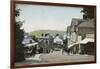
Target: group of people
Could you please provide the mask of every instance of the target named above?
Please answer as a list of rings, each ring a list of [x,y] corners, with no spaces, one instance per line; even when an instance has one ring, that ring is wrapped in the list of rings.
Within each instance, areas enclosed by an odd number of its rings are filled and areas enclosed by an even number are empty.
[[[50,53],[48,52],[52,51],[53,41],[53,37],[48,33],[46,34],[41,34],[41,38],[39,40],[39,45],[41,49],[41,52],[44,53]]]
[[[28,57],[29,56],[38,54],[43,53],[48,53],[59,50],[62,50],[62,53],[67,52],[68,54],[68,47],[67,49],[68,45],[67,47],[68,42],[67,37],[64,35],[62,39],[61,36],[58,34],[57,34],[54,36],[49,33],[45,33],[47,34],[41,34],[41,37],[40,38],[35,36],[31,36],[30,39],[28,36],[27,39],[24,39],[23,44],[25,45],[24,48],[25,46],[24,50],[25,48],[24,54],[25,52],[25,57]]]
[[[26,55],[25,53],[26,57],[29,56],[42,53],[48,53],[59,50],[62,50],[62,54],[65,52],[69,53],[68,52],[68,47],[67,49],[68,45],[67,47],[68,42],[67,37],[64,35],[62,39],[61,36],[58,34],[57,34],[54,36],[50,35],[52,34],[47,33],[45,34],[41,34],[41,37],[39,38],[35,37],[37,36],[32,36],[32,40],[29,41],[31,42],[26,45],[25,49]],[[33,45],[28,47],[27,45]],[[35,45],[33,46],[34,43],[37,45]],[[35,42],[33,42],[33,41],[34,41]],[[38,44],[36,44],[36,43],[37,43]],[[30,53],[29,54],[29,52],[30,52]]]
[[[48,53],[53,52],[55,48],[63,49],[62,50],[62,54],[66,49],[67,51],[67,40],[68,42],[67,37],[64,36],[63,39],[61,39],[59,34],[57,34],[54,36],[50,35],[52,34],[46,33],[48,34],[41,34],[41,38],[39,40],[39,46],[41,50],[39,51],[43,53]]]

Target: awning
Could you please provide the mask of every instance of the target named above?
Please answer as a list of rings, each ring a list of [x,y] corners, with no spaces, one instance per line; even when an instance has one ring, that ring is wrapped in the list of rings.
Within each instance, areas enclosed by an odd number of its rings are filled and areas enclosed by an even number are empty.
[[[81,44],[85,44],[89,42],[94,42],[94,39],[92,38],[87,38],[83,39],[80,43]]]
[[[27,44],[26,43],[25,47],[29,47],[34,46],[38,44],[36,41],[35,43]]]
[[[72,47],[78,44],[87,44],[89,42],[94,42],[94,39],[92,38],[86,38],[82,40],[82,41],[74,43],[68,46],[68,48]]]
[[[68,48],[69,48],[79,43],[74,43],[68,46]]]

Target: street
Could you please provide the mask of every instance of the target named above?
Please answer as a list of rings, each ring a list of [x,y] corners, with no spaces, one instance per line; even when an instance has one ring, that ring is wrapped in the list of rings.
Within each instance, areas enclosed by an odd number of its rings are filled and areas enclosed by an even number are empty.
[[[81,62],[84,61],[82,62],[87,61],[93,61],[94,60],[94,56],[86,55],[81,55],[75,54],[77,55],[71,55],[63,54],[60,52],[56,52],[49,54],[45,55],[41,55],[42,60],[44,60],[48,62],[49,63],[64,63],[77,62]]]
[[[31,56],[31,57],[26,58],[26,60],[22,62],[18,62],[17,61],[16,66],[18,66],[21,65],[19,66],[24,65],[29,65],[42,64],[46,64],[59,63],[66,63],[79,62],[83,62],[94,61],[94,56],[90,55],[81,55],[77,54],[71,55],[73,54],[67,55],[66,53],[62,54],[62,51],[56,51],[52,52],[48,54],[47,53],[45,54],[38,54],[34,56],[36,57]]]

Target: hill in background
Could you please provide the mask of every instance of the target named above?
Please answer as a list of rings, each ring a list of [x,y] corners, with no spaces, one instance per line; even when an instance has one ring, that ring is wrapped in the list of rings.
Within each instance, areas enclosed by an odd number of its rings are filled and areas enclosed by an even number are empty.
[[[52,30],[36,30],[38,31],[34,31],[29,34],[31,35],[35,35],[37,37],[41,37],[42,32],[44,34],[49,33],[53,36],[56,36],[54,35],[59,34],[61,37],[65,34],[67,33],[64,31]]]

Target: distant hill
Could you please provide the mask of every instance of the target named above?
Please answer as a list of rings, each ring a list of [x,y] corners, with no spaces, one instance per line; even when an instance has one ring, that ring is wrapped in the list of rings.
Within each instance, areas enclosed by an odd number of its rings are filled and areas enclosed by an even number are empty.
[[[38,31],[33,31],[29,34],[34,35],[37,37],[41,37],[42,32],[44,34],[49,33],[54,36],[57,34],[60,34],[58,35],[62,36],[67,32],[63,31],[53,30],[36,30]]]

